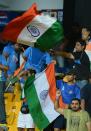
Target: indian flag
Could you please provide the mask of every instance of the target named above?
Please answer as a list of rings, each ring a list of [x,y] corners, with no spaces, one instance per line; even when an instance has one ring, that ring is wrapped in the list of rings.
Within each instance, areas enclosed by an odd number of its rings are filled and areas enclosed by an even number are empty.
[[[37,7],[36,4],[33,4],[31,8],[28,10],[22,15],[21,16],[14,19],[10,22],[7,25],[4,30],[2,34],[2,38],[5,40],[6,40],[23,44],[25,45],[34,46],[34,44],[35,42],[37,47],[42,49],[43,50],[47,50],[53,47],[59,43],[60,42],[61,42],[64,36],[63,35],[63,28],[61,23],[57,21],[58,20],[54,18],[47,15],[41,14],[37,11]]]
[[[56,87],[55,80],[54,65],[52,62],[47,68],[47,69],[39,74],[35,77],[33,76],[28,78],[25,84],[24,88],[25,94],[28,104],[30,112],[33,118],[34,122],[39,129],[41,130],[48,126],[52,121],[56,119],[59,115],[54,109],[54,103],[56,95]]]

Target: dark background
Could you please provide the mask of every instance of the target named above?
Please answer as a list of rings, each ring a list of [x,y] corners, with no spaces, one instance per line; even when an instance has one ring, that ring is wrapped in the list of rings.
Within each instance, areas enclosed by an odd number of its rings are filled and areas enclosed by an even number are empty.
[[[66,32],[68,32],[73,24],[75,22],[76,22],[83,26],[89,26],[91,29],[91,0],[64,0],[64,8],[63,19],[63,23],[65,31]]]

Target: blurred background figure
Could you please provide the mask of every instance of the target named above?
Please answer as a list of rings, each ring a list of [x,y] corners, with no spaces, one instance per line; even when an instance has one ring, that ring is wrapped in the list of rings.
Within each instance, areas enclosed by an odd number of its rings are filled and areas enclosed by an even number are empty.
[[[81,98],[84,104],[84,105],[81,106],[89,113],[89,114],[91,118],[91,73],[90,71],[88,83],[81,89]]]
[[[85,51],[87,54],[89,58],[90,62],[90,72],[91,70],[91,31],[89,27],[83,27],[81,32],[82,36],[82,39],[86,41],[86,46]]]

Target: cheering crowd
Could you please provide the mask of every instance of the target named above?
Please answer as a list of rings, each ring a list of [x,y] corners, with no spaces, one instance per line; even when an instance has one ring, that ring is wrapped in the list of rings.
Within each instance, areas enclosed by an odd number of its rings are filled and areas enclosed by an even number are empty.
[[[5,126],[7,124],[6,117],[5,107],[4,94],[7,90],[6,89],[6,84],[7,80],[11,78],[14,74],[17,68],[20,67],[21,60],[20,56],[22,57],[24,64],[24,66],[20,73],[17,76],[19,80],[19,82],[21,86],[21,97],[22,105],[19,114],[18,122],[17,127],[18,131],[23,131],[24,128],[27,128],[28,131],[34,131],[35,129],[35,125],[32,118],[31,114],[29,112],[28,105],[25,97],[24,90],[24,84],[28,77],[37,74],[41,72],[52,62],[54,62],[55,66],[55,74],[59,74],[60,75],[55,75],[56,81],[56,88],[57,88],[55,101],[54,106],[55,111],[59,113],[60,114],[48,127],[43,130],[46,131],[52,131],[50,130],[59,131],[63,130],[70,131],[91,131],[91,43],[90,30],[85,27],[80,30],[79,37],[71,39],[75,41],[73,43],[74,47],[68,50],[67,46],[71,46],[66,43],[66,42],[71,40],[69,38],[65,37],[63,43],[62,42],[59,48],[61,49],[54,48],[45,52],[36,47],[36,43],[34,47],[23,46],[22,44],[21,44],[9,42],[5,43],[3,50],[1,50],[0,59],[0,124],[4,125]],[[59,101],[60,97],[62,98],[62,103],[63,101],[64,106],[59,106]],[[58,56],[63,59],[58,59],[57,60]],[[63,64],[62,68],[59,63]],[[71,33],[70,36],[71,38]]]

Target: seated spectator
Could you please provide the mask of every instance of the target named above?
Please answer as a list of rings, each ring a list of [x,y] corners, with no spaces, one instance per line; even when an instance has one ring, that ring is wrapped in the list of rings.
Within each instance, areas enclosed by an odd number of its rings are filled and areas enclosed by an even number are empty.
[[[75,68],[76,72],[77,83],[80,88],[82,88],[86,83],[87,85],[88,76],[89,78],[90,66],[90,62],[88,57],[85,51],[86,43],[86,42],[80,39],[76,41],[76,43],[75,47],[74,52],[70,53],[71,52],[59,52],[57,51],[53,53],[56,55],[60,55],[66,58],[68,58],[72,60],[73,64],[73,68]]]

